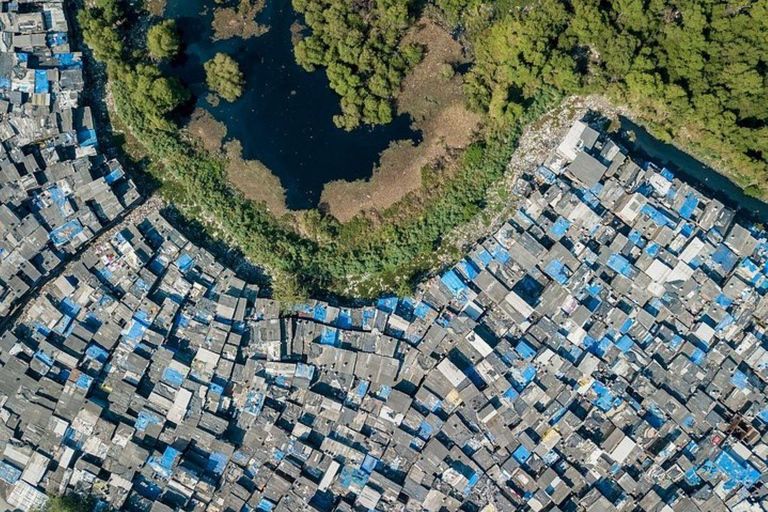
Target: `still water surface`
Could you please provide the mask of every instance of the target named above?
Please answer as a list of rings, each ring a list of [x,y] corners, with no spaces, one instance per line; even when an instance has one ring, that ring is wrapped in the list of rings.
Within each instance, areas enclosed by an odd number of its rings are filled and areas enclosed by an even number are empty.
[[[655,138],[642,127],[624,117],[620,117],[621,132],[626,133],[631,132],[635,138],[632,142],[625,136],[623,141],[631,151],[646,159],[671,170],[684,182],[699,189],[708,195],[716,198],[728,206],[738,210],[741,215],[757,222],[768,225],[768,204],[753,197],[747,196],[740,187],[725,176],[672,145],[663,142]]]
[[[214,0],[167,0],[166,17],[176,19],[182,34],[184,53],[172,67],[172,72],[185,82],[196,96],[198,106],[206,108],[218,120],[226,124],[228,137],[242,141],[244,158],[260,160],[277,175],[286,191],[286,200],[289,208],[298,209],[317,206],[324,183],[338,179],[352,180],[369,177],[380,153],[393,141],[407,139],[419,142],[419,133],[411,130],[411,120],[406,116],[399,116],[386,126],[362,127],[347,133],[333,125],[332,117],[339,112],[339,98],[330,88],[324,71],[307,72],[294,62],[290,27],[298,19],[288,0],[267,0],[265,9],[257,18],[258,22],[270,27],[266,34],[246,40],[235,38],[218,41],[212,41],[212,12],[216,4]],[[218,52],[227,53],[237,60],[246,78],[246,90],[244,96],[233,103],[222,101],[215,107],[208,104],[203,64]]]

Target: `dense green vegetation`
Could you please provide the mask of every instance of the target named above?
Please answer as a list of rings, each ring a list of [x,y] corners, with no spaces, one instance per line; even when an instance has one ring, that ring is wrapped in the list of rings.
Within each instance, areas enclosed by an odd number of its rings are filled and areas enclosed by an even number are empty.
[[[695,0],[623,0],[603,3],[596,0],[541,0],[510,11],[484,25],[477,20],[483,9],[468,10],[464,18],[454,16],[456,5],[471,3],[475,0],[439,0],[448,18],[467,23],[474,28],[471,38],[476,60],[465,81],[472,106],[488,113],[491,120],[498,125],[513,124],[540,87],[547,85],[564,92],[607,93],[620,103],[628,105],[656,136],[668,141],[672,140],[728,172],[751,194],[768,194],[768,38],[768,4],[763,0],[749,1],[738,4]]]
[[[386,124],[392,120],[392,100],[406,74],[421,58],[421,48],[413,45],[401,46],[400,42],[411,21],[409,13],[410,0],[373,0],[366,2],[352,2],[348,0],[293,0],[293,7],[304,16],[305,21],[311,30],[311,34],[298,41],[295,46],[296,61],[306,69],[311,71],[319,66],[325,68],[331,87],[341,98],[341,113],[333,118],[337,126],[350,130],[362,124]]]
[[[40,512],[90,512],[93,507],[93,501],[90,497],[86,497],[74,494],[72,494],[65,496],[50,496],[46,504]]]
[[[175,20],[164,20],[149,29],[147,35],[147,49],[151,57],[158,60],[174,58],[180,50],[180,39],[176,25]]]
[[[238,63],[229,55],[222,53],[217,53],[212,60],[205,62],[204,67],[206,74],[206,81],[211,90],[215,92],[222,98],[228,101],[234,101],[241,97],[243,93],[245,82],[243,74],[239,67]]]
[[[249,202],[228,187],[223,159],[192,144],[174,122],[174,111],[189,97],[179,82],[165,77],[130,36],[133,16],[125,15],[118,0],[92,0],[78,17],[84,40],[106,66],[118,114],[158,165],[152,167],[186,212],[206,219],[255,262],[265,265],[275,280],[275,293],[284,298],[303,297],[307,292],[374,295],[386,290],[404,292],[412,277],[433,266],[447,232],[475,218],[485,208],[488,189],[500,181],[522,126],[567,93],[601,92],[629,105],[656,134],[678,142],[726,169],[753,193],[766,193],[766,119],[768,112],[766,93],[766,2],[762,0],[738,6],[687,0],[617,0],[609,4],[590,0],[487,1],[477,0],[435,0],[426,10],[455,25],[474,57],[464,77],[470,105],[486,115],[486,127],[480,140],[467,150],[458,169],[449,178],[431,179],[419,203],[403,202],[385,211],[376,223],[362,216],[342,225],[314,210],[303,215],[301,236],[289,222],[273,217],[262,205]],[[402,38],[412,19],[408,4],[395,0],[358,3],[324,0],[295,0],[297,10],[303,12],[312,33],[296,45],[296,59],[306,67],[324,66],[334,88],[340,94],[343,114],[336,122],[348,129],[361,123],[385,122],[391,117],[390,102],[408,68],[418,61],[419,50],[402,48]]]

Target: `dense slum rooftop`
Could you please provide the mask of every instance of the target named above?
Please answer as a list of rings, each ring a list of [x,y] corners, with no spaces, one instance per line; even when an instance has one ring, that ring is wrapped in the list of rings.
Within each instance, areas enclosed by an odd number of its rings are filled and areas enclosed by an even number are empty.
[[[0,86],[7,100],[0,101],[0,317],[27,296],[21,315],[0,334],[0,496],[12,509],[35,510],[51,495],[78,492],[92,494],[103,509],[162,512],[176,510],[231,512],[316,510],[363,511],[733,511],[762,510],[768,426],[766,320],[768,309],[768,236],[663,168],[635,160],[605,134],[577,121],[546,161],[519,178],[510,193],[520,198],[518,211],[492,235],[478,242],[459,263],[423,285],[414,298],[383,298],[369,307],[345,308],[318,301],[289,307],[269,299],[175,229],[160,213],[117,223],[139,196],[117,163],[100,156],[90,111],[77,103],[83,86],[81,56],[70,51],[62,2],[4,3],[0,17]]]
[[[139,196],[117,161],[107,159],[98,151],[98,142],[90,109],[79,104],[84,85],[81,53],[71,51],[68,39],[68,24],[61,1],[42,2],[2,2],[0,13],[0,172],[0,319],[8,314],[21,299],[82,245],[115,221]]]
[[[739,222],[732,211],[650,163],[639,165],[607,137],[579,121],[548,160],[519,179],[511,192],[522,198],[514,216],[452,268],[423,285],[414,299],[384,298],[368,308],[340,308],[318,301],[288,308],[269,299],[181,235],[159,213],[121,227],[110,237],[93,244],[26,308],[18,322],[0,336],[0,438],[0,492],[10,506],[30,511],[52,494],[86,490],[108,507],[136,511],[406,510],[410,511],[615,510],[684,511],[753,510],[763,499],[768,403],[763,392],[768,365],[764,324],[768,302],[768,236]]]

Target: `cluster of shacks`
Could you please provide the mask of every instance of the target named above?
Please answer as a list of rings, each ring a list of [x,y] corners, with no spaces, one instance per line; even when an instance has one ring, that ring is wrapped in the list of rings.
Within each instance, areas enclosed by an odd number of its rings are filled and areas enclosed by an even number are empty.
[[[768,235],[739,223],[732,211],[651,164],[638,166],[614,141],[578,122],[547,161],[518,180],[512,192],[522,197],[517,212],[495,234],[477,243],[458,264],[425,283],[413,299],[384,298],[369,307],[349,308],[316,301],[290,307],[260,296],[259,291],[185,238],[158,213],[124,226],[93,244],[32,300],[16,323],[0,336],[0,493],[11,507],[31,511],[53,493],[88,492],[104,507],[137,511],[202,510],[208,511],[383,510],[413,511],[614,510],[681,511],[757,510],[763,498],[768,406],[764,391],[768,368],[764,322],[768,308]]]
[[[22,298],[82,245],[117,219],[126,208],[139,198],[135,188],[116,161],[107,159],[100,153],[90,109],[79,104],[84,85],[81,53],[71,51],[68,39],[68,25],[62,1],[18,2],[0,2],[0,317],[5,316]]]
[[[70,51],[62,2],[0,3],[0,319],[24,300],[19,317],[0,326],[0,507],[28,511],[44,506],[48,496],[76,492],[93,496],[99,510],[250,512],[314,510],[365,511],[649,511],[704,512],[762,510],[768,434],[766,322],[768,315],[768,235],[736,217],[734,212],[651,163],[634,162],[620,146],[582,122],[575,123],[553,155],[514,184],[520,209],[492,235],[478,242],[461,262],[422,285],[414,298],[384,298],[367,307],[339,307],[319,300],[299,305],[278,304],[184,237],[159,213],[131,222],[120,217],[139,197],[119,165],[100,155],[90,111],[77,103],[83,88],[81,55]]]

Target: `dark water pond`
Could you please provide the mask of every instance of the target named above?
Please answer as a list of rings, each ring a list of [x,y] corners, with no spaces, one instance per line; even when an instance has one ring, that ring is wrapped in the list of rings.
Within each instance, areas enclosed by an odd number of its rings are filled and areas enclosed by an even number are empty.
[[[339,112],[339,98],[331,89],[323,71],[305,72],[294,60],[290,27],[298,19],[288,0],[267,0],[265,9],[257,18],[258,22],[270,27],[266,34],[246,40],[235,38],[218,41],[212,41],[212,11],[216,4],[214,0],[167,0],[166,16],[177,20],[185,46],[184,53],[172,67],[172,72],[188,85],[197,98],[197,105],[208,109],[214,117],[226,125],[228,137],[242,141],[244,158],[260,160],[277,175],[286,191],[288,208],[297,209],[317,206],[324,183],[339,179],[352,180],[369,177],[380,154],[392,141],[410,139],[418,142],[419,134],[411,129],[411,120],[406,116],[398,116],[390,124],[373,128],[363,127],[349,132],[339,129],[333,124],[332,117]],[[218,52],[227,53],[237,60],[246,78],[246,90],[244,96],[233,103],[222,101],[215,107],[208,104],[203,64]]]
[[[768,204],[758,199],[746,195],[740,187],[728,178],[702,163],[686,153],[655,138],[642,127],[624,117],[620,117],[621,132],[632,132],[635,140],[631,141],[624,136],[624,143],[636,154],[659,165],[663,165],[675,172],[676,176],[686,183],[697,188],[732,208],[739,210],[739,214],[753,221],[768,225]]]

